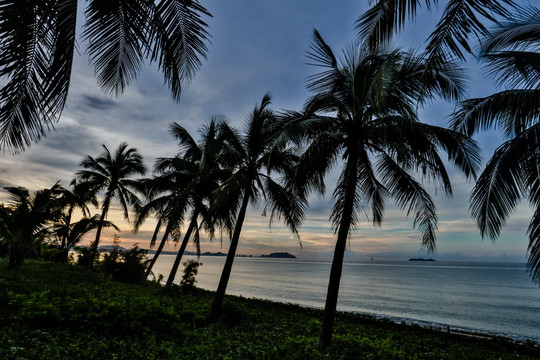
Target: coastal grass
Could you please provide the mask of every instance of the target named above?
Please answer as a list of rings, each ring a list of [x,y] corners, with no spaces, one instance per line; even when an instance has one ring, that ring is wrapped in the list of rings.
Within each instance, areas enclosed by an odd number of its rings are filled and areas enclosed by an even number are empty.
[[[21,269],[15,272],[7,272],[7,261],[0,258],[0,359],[302,359],[540,359],[540,348],[533,342],[517,343],[505,338],[484,339],[448,333],[414,325],[398,324],[391,321],[350,313],[338,313],[332,347],[319,349],[317,342],[322,314],[319,310],[261,300],[230,296],[226,298],[223,314],[217,322],[207,323],[206,318],[214,293],[197,288],[189,290],[177,286],[167,289],[154,282],[149,282],[144,285],[133,285],[112,281],[99,274],[77,266],[34,261],[27,261]]]

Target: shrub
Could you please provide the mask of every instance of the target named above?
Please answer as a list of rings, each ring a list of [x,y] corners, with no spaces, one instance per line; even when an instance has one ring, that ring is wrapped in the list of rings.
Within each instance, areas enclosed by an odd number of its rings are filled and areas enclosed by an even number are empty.
[[[196,282],[195,276],[198,274],[198,267],[202,265],[203,264],[195,260],[189,260],[183,263],[184,267],[184,270],[182,278],[180,285],[185,288],[192,288],[195,286]]]
[[[128,250],[123,250],[117,247],[108,253],[105,253],[102,260],[98,261],[98,267],[105,275],[109,275],[114,279],[119,281],[131,283],[140,283],[144,280],[146,271],[149,261],[146,256],[148,250],[140,249],[136,244]]]

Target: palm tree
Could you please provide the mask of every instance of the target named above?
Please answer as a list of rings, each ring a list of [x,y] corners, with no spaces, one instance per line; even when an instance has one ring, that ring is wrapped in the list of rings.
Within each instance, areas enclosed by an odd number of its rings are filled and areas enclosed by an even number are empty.
[[[73,229],[72,222],[73,213],[77,208],[81,211],[84,218],[88,218],[90,214],[87,204],[88,202],[97,207],[98,203],[95,192],[88,188],[88,186],[81,186],[74,178],[71,183],[71,189],[62,188],[61,193],[61,199],[64,204],[64,208],[59,222],[56,226],[56,234],[59,238],[60,246],[59,251],[60,255],[60,259],[63,263],[67,261],[69,249],[73,246],[73,242],[72,235],[70,234]],[[89,228],[86,232],[90,230]],[[81,225],[76,226],[80,227]]]
[[[63,213],[58,221],[53,225],[53,233],[60,238],[61,245],[60,250],[61,256],[60,261],[65,262],[68,260],[69,251],[83,239],[83,237],[91,231],[96,230],[100,225],[107,228],[112,227],[117,231],[121,231],[116,225],[109,221],[100,222],[100,215],[97,214],[91,217],[84,217],[78,221],[74,222],[64,213]]]
[[[222,159],[228,164],[234,164],[236,170],[223,183],[217,193],[216,203],[220,206],[224,206],[231,214],[235,214],[235,223],[226,260],[209,314],[209,320],[217,319],[220,315],[226,289],[230,275],[248,205],[256,202],[261,195],[266,201],[265,213],[267,208],[271,209],[271,223],[274,216],[283,216],[284,221],[298,237],[298,226],[302,221],[307,204],[306,199],[272,177],[272,173],[279,174],[289,174],[293,171],[297,158],[295,149],[281,145],[276,145],[275,141],[281,132],[283,124],[269,107],[271,98],[267,93],[250,115],[245,125],[245,130],[243,134],[239,134],[225,123],[221,128],[226,150]],[[218,212],[224,214],[223,209]]]
[[[60,117],[67,99],[77,38],[78,0],[29,1],[0,0],[0,76],[5,84],[0,91],[0,146],[3,150],[22,151],[33,142],[39,141]],[[88,0],[84,14],[86,19],[83,29],[82,40],[87,43],[87,50],[99,84],[106,92],[118,95],[139,75],[146,59],[156,63],[162,72],[175,100],[179,100],[183,84],[190,81],[201,65],[201,58],[206,57],[208,33],[203,17],[211,16],[198,1],[170,0],[149,1],[145,0],[104,1],[100,0]]]
[[[453,116],[452,127],[468,135],[491,128],[502,130],[507,140],[497,148],[479,178],[472,192],[470,209],[472,214],[476,219],[482,236],[496,240],[507,219],[522,198],[528,198],[535,211],[529,224],[528,269],[534,281],[540,285],[540,170],[537,166],[540,162],[540,150],[539,146],[540,132],[539,116],[540,112],[540,53],[538,49],[540,42],[540,9],[530,7],[524,9],[500,25],[483,43],[480,56],[487,63],[487,68],[499,85],[506,85],[506,89],[486,97],[466,100],[460,104]]]
[[[472,48],[470,44],[470,36],[478,38],[487,35],[488,31],[481,19],[497,23],[497,16],[508,16],[517,6],[513,0],[448,0],[446,4],[442,15],[434,31],[430,34],[426,48],[428,56],[426,63],[433,66],[437,66],[441,63],[455,57],[465,61],[465,53],[472,54]],[[389,43],[394,33],[401,31],[405,26],[406,20],[410,20],[416,17],[417,9],[422,1],[414,0],[377,0],[374,5],[357,20],[356,27],[360,38],[365,39],[371,49],[375,50],[381,46]],[[439,0],[424,0],[426,7],[431,10],[432,5],[437,5]]]
[[[219,185],[219,181],[228,170],[219,168],[217,158],[221,148],[221,143],[218,139],[218,130],[220,122],[219,118],[213,118],[208,125],[201,129],[201,142],[197,143],[186,129],[176,123],[171,124],[170,132],[179,142],[180,151],[175,157],[158,159],[155,165],[155,172],[160,174],[149,181],[150,194],[153,199],[140,210],[137,225],[152,211],[158,212],[158,223],[152,239],[154,243],[160,227],[165,226],[165,231],[157,251],[147,271],[147,276],[160,253],[171,233],[177,242],[185,219],[185,214],[191,207],[191,214],[188,225],[174,263],[167,281],[166,286],[172,285],[182,257],[192,234],[198,253],[200,253],[200,242],[199,229],[201,224],[206,230],[212,239],[215,226],[222,223],[217,217],[211,215],[210,206],[212,193]]]
[[[102,227],[107,216],[111,202],[114,197],[118,199],[122,208],[125,217],[129,222],[128,206],[136,204],[140,201],[133,190],[137,188],[137,181],[132,177],[136,175],[144,175],[146,171],[142,157],[135,148],[128,148],[128,144],[124,142],[119,145],[114,155],[111,155],[107,147],[103,145],[104,150],[96,159],[89,155],[81,162],[81,166],[88,170],[79,170],[76,175],[82,186],[86,186],[96,192],[103,191],[105,194],[101,206],[102,212],[100,218],[100,223],[97,228],[95,240],[91,245],[91,257],[96,258]]]
[[[20,267],[23,263],[25,258],[29,256],[41,243],[48,233],[50,224],[55,221],[60,214],[61,204],[59,197],[61,187],[56,184],[49,189],[38,190],[32,196],[27,189],[20,187],[9,187],[5,188],[11,196],[11,205],[0,205],[0,238],[7,242],[9,256],[8,269],[14,269]]]
[[[166,227],[158,247],[147,268],[144,278],[145,281],[152,270],[155,263],[159,257],[171,234],[175,242],[178,242],[180,227],[183,222],[186,203],[177,198],[179,191],[182,187],[181,183],[175,176],[156,176],[149,179],[143,179],[141,183],[143,190],[141,192],[148,198],[148,202],[140,207],[136,207],[136,219],[134,222],[134,231],[137,232],[151,213],[156,213],[157,221],[150,243],[150,248],[154,247],[157,240],[157,237],[163,226]]]
[[[399,208],[414,216],[414,223],[422,234],[422,246],[431,251],[435,250],[435,233],[437,229],[436,208],[430,195],[416,177],[427,178],[441,185],[446,194],[451,194],[451,184],[443,162],[439,155],[439,150],[447,151],[449,160],[453,162],[468,176],[474,176],[479,160],[475,143],[457,132],[419,122],[417,112],[418,100],[437,94],[453,100],[461,94],[461,80],[456,67],[449,62],[445,70],[426,74],[423,58],[397,51],[371,53],[361,46],[351,46],[339,61],[316,30],[309,58],[324,70],[311,77],[308,87],[315,93],[307,102],[302,113],[289,112],[290,123],[286,134],[289,139],[308,142],[297,169],[297,186],[300,192],[315,190],[324,192],[324,177],[335,164],[343,166],[333,194],[334,202],[330,217],[337,236],[319,342],[322,347],[331,343],[345,248],[350,232],[358,227],[362,213],[376,225],[382,223],[386,201],[393,197]]]

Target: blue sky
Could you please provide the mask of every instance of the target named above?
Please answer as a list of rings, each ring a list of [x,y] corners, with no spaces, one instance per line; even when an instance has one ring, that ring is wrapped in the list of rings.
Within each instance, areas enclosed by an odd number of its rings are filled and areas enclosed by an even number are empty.
[[[99,91],[81,41],[79,52],[76,56],[68,104],[55,131],[40,143],[17,155],[0,154],[0,186],[23,186],[33,190],[50,186],[60,179],[66,187],[77,171],[83,156],[100,154],[102,144],[113,150],[123,141],[138,149],[150,170],[156,157],[174,156],[177,145],[167,132],[169,123],[177,122],[194,133],[213,115],[225,115],[234,126],[241,126],[246,116],[267,91],[272,95],[274,109],[300,109],[309,94],[305,86],[307,76],[318,70],[305,64],[313,29],[317,29],[337,53],[355,39],[354,23],[367,8],[367,2],[358,0],[332,1],[327,0],[295,1],[210,0],[202,2],[214,17],[207,19],[212,37],[208,57],[193,82],[184,88],[180,104],[173,102],[160,74],[154,66],[147,66],[138,79],[118,98],[110,97]],[[468,214],[468,195],[473,184],[452,169],[454,197],[450,200],[439,193],[435,195],[439,218],[438,250],[432,257],[443,259],[475,259],[525,261],[527,241],[525,234],[532,211],[525,202],[510,219],[497,242],[482,241],[474,221]],[[288,251],[300,257],[312,257],[333,252],[334,237],[327,218],[331,204],[332,180],[330,176],[325,197],[314,197],[301,233],[302,249],[295,237],[277,223],[269,230],[268,219],[260,217],[262,207],[252,210],[246,222],[238,252],[252,254]],[[366,221],[351,235],[348,254],[349,258],[429,256],[420,248],[420,234],[412,229],[412,220],[389,206],[382,227],[376,228]],[[409,25],[398,41],[399,46],[421,48],[438,18],[438,14],[421,10],[415,24]],[[144,248],[155,223],[151,221],[137,234],[133,234],[118,212],[113,211],[109,217],[124,230],[119,235],[124,247],[136,241]],[[473,60],[469,64],[470,96],[488,95],[494,89]],[[421,120],[444,127],[454,105],[437,102],[421,111]],[[485,160],[502,140],[497,133],[489,132],[476,137],[482,147]],[[213,243],[203,242],[202,251],[227,251],[228,242],[225,238],[221,247],[219,239]],[[113,233],[105,233],[104,244],[112,237]],[[0,202],[8,199],[4,193],[0,193]]]

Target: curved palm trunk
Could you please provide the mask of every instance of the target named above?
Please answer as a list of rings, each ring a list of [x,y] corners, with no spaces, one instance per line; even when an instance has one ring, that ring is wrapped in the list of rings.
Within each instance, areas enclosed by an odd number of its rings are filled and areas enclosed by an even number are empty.
[[[166,283],[166,287],[170,287],[173,283],[175,277],[183,255],[184,253],[191,234],[197,225],[198,212],[193,214],[192,219],[188,228],[185,235],[181,245],[170,273],[168,279]]]
[[[67,262],[68,258],[69,249],[68,244],[68,238],[70,230],[72,214],[73,212],[73,206],[71,206],[68,211],[68,214],[66,218],[66,226],[67,230],[63,237],[62,236],[61,247],[61,252],[59,256],[59,258],[60,262],[65,263]]]
[[[328,347],[331,343],[333,330],[338,298],[345,249],[354,210],[354,197],[357,184],[356,169],[356,159],[350,159],[347,164],[347,184],[343,215],[340,222],[333,260],[331,268],[323,319],[318,342],[320,347]]]
[[[218,286],[208,317],[210,321],[217,319],[220,315],[227,285],[229,280],[239,240],[241,230],[250,198],[248,191],[246,190],[240,210],[237,219],[229,250],[227,256],[223,271],[222,272]]]
[[[148,267],[145,274],[143,283],[147,278],[151,272],[152,269],[156,261],[161,253],[163,249],[170,232],[169,226],[167,226],[166,230],[159,245],[157,250]]]
[[[110,197],[106,197],[104,201],[103,208],[100,218],[96,233],[96,237],[94,241],[91,245],[91,260],[88,265],[91,269],[93,266],[93,264],[96,257],[98,253],[98,247],[103,224],[107,215],[108,210],[110,202]]]

